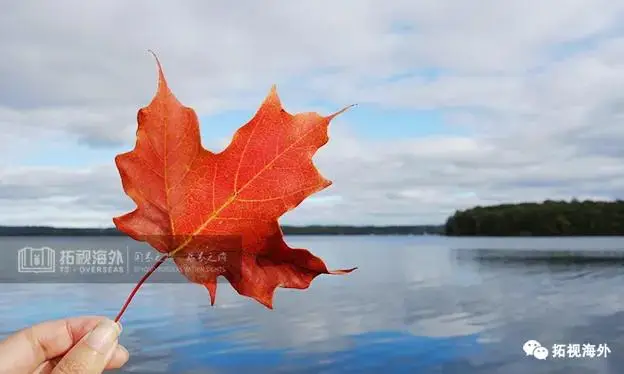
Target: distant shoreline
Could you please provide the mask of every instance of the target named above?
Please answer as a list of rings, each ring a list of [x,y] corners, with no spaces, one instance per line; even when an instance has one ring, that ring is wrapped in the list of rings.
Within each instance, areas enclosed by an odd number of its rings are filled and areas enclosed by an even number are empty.
[[[287,226],[280,226],[285,235],[329,235],[338,236],[361,235],[444,235],[444,225],[439,225],[387,226],[340,226],[336,225],[326,226],[321,225],[301,226]],[[46,226],[0,226],[0,237],[15,236],[127,236],[115,228],[65,228]]]
[[[514,237],[540,237],[619,236],[624,235],[624,200],[606,201],[579,200],[573,199],[569,201],[560,201],[546,200],[540,203],[532,202],[486,206],[479,206],[464,210],[459,210],[446,220],[444,233],[449,236]]]

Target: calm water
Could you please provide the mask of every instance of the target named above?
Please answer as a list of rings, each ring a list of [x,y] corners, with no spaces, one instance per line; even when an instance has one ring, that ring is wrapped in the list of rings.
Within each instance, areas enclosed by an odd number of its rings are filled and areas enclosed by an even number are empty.
[[[143,373],[241,373],[250,370],[261,373],[430,373],[620,373],[624,367],[624,297],[620,297],[624,283],[621,259],[573,263],[535,259],[531,261],[509,258],[520,249],[551,256],[550,250],[564,249],[575,251],[580,258],[606,250],[624,251],[624,238],[514,239],[468,239],[433,237],[287,237],[288,244],[305,248],[322,257],[331,268],[360,267],[349,276],[319,276],[306,291],[278,289],[272,312],[251,299],[237,295],[228,284],[219,284],[216,306],[210,307],[207,291],[201,286],[192,284],[145,284],[123,317],[124,333],[120,340],[131,351],[131,360],[122,372]],[[26,246],[60,248],[147,248],[126,238],[0,238],[0,280],[4,281],[0,303],[0,337],[21,328],[44,320],[84,314],[102,314],[114,317],[132,287],[128,284],[21,284],[7,282],[16,264],[16,249]],[[554,344],[583,343],[607,343],[612,352],[607,358],[551,359],[540,361],[524,355],[522,345],[527,339],[536,339],[549,348]],[[497,259],[490,259],[492,253],[476,250],[507,250]]]

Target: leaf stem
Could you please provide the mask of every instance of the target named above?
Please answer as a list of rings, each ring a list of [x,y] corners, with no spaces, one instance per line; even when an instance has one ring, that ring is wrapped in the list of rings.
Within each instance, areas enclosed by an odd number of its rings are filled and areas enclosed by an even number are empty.
[[[170,256],[169,254],[165,254],[148,270],[138,282],[135,286],[132,291],[127,298],[120,311],[116,317],[114,321],[118,322],[129,305],[131,301],[141,286],[158,267],[167,260]]]

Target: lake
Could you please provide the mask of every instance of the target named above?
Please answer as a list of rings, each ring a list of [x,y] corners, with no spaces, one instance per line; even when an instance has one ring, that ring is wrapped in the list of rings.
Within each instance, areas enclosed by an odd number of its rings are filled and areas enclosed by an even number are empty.
[[[164,282],[144,284],[121,320],[125,329],[119,341],[127,347],[132,357],[122,372],[133,373],[298,373],[539,373],[619,373],[624,365],[624,299],[621,295],[623,284],[624,238],[451,238],[431,236],[362,236],[344,237],[292,236],[285,238],[291,246],[306,248],[323,259],[331,269],[360,267],[347,276],[318,276],[307,291],[277,289],[272,311],[251,299],[240,296],[226,283],[219,283],[215,307],[210,305],[208,293],[202,286],[186,283],[176,273],[165,275]],[[53,248],[58,263],[62,248],[119,249],[124,253],[149,250],[144,244],[120,237],[75,238],[55,237],[0,237],[0,279],[3,283],[0,304],[0,336],[41,321],[83,314],[103,314],[114,318],[134,284],[128,283],[103,283],[112,274],[102,274],[90,284],[76,284],[79,274],[59,274],[59,267],[52,276],[61,283],[38,281],[40,274],[16,273],[18,248]],[[611,352],[607,357],[553,358],[539,360],[524,353],[523,344],[532,338],[550,350],[556,344],[607,344]]]

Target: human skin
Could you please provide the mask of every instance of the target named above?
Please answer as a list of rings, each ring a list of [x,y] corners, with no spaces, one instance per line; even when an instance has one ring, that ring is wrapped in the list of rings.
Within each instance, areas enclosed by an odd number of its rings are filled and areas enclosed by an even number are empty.
[[[71,318],[44,322],[16,332],[0,342],[0,374],[24,374],[28,373],[47,374],[98,374],[107,370],[120,368],[128,361],[129,355],[127,350],[118,343],[118,337],[121,332],[121,325],[101,316],[83,316]]]

